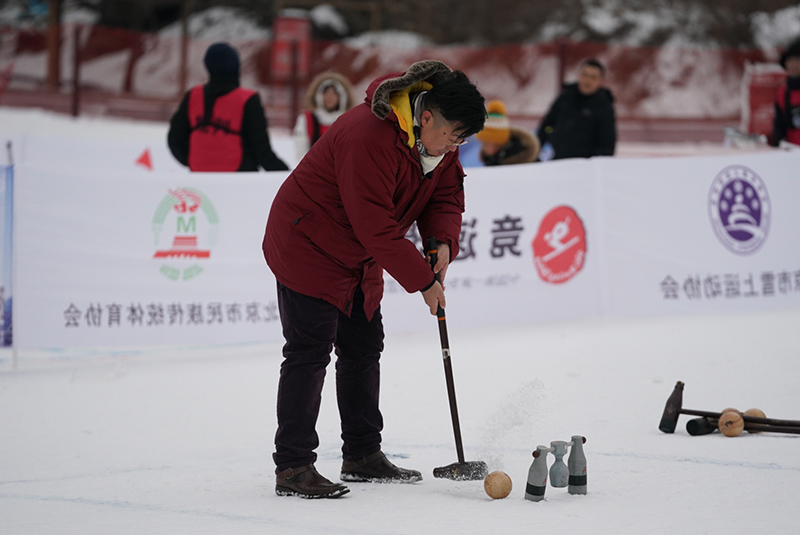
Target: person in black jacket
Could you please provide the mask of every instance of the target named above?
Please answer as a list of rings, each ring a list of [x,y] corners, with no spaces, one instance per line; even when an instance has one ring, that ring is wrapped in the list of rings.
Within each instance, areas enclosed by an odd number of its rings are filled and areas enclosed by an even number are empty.
[[[787,76],[786,82],[777,90],[774,105],[775,111],[771,144],[778,147],[784,141],[800,146],[800,38],[788,46],[780,58],[780,64],[786,70]]]
[[[587,59],[581,64],[577,83],[567,84],[563,89],[540,124],[537,134],[542,146],[549,141],[554,151],[553,159],[599,156],[603,155],[610,156],[614,154],[616,143],[616,123],[613,97],[610,91],[602,85],[605,79],[605,67],[597,59]]]
[[[192,88],[185,95],[171,119],[167,139],[170,150],[176,159],[192,171],[226,172],[239,171],[258,171],[259,166],[268,171],[277,170],[288,170],[288,166],[273,152],[267,130],[267,122],[264,110],[257,92],[239,87],[240,63],[237,51],[226,43],[214,43],[207,49],[203,62],[209,74],[209,82]]]

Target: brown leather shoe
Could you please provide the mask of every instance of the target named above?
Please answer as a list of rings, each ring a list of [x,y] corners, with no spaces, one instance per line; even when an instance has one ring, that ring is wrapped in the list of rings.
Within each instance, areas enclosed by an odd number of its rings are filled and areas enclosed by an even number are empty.
[[[344,460],[340,476],[343,481],[352,482],[408,483],[413,483],[422,480],[422,475],[418,471],[400,468],[389,461],[383,452],[379,451],[358,460]]]
[[[313,464],[287,469],[277,474],[276,479],[276,494],[280,496],[295,496],[314,499],[319,498],[337,498],[349,492],[347,487],[338,483],[333,483],[318,473]]]

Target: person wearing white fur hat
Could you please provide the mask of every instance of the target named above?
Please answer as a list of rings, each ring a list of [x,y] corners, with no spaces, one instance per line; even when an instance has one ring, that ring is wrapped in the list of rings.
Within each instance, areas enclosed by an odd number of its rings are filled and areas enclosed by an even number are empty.
[[[298,116],[293,133],[296,155],[298,161],[302,159],[309,149],[332,124],[340,116],[354,105],[353,87],[347,78],[335,72],[326,72],[317,76],[310,84],[306,93],[305,100],[306,110]]]
[[[540,149],[540,142],[531,132],[511,125],[507,115],[506,105],[501,100],[492,100],[487,105],[487,118],[483,130],[476,135],[477,139],[481,142],[480,159],[487,166],[528,163],[536,160]]]

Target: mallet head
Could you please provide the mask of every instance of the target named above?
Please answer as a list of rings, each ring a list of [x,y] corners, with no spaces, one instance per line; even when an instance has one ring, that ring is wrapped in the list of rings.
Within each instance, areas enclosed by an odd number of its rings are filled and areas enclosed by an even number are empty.
[[[684,383],[680,380],[676,384],[672,393],[668,399],[658,428],[665,433],[674,433],[682,407],[682,396],[684,387]]]
[[[453,463],[447,466],[434,468],[433,473],[434,477],[459,481],[482,480],[488,475],[488,467],[484,461],[466,461]]]
[[[710,434],[717,431],[717,420],[706,417],[697,417],[686,422],[686,429],[689,434],[693,436],[698,436]]]

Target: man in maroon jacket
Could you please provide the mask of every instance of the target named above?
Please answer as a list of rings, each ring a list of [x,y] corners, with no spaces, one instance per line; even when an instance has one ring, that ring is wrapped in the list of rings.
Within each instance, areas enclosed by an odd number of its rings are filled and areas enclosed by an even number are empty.
[[[314,145],[279,189],[270,211],[263,243],[264,255],[277,280],[279,309],[285,340],[277,400],[278,429],[275,438],[276,494],[315,498],[335,498],[349,491],[345,486],[322,477],[314,467],[318,437],[315,430],[325,372],[335,347],[337,399],[341,421],[343,461],[340,479],[350,482],[419,482],[421,473],[394,466],[381,451],[382,418],[378,401],[380,377],[379,362],[384,336],[380,307],[384,269],[409,292],[420,292],[432,315],[445,301],[443,286],[436,280],[428,262],[405,235],[415,221],[423,237],[436,236],[440,258],[434,268],[443,282],[449,262],[457,255],[464,201],[463,172],[458,160],[458,145],[482,129],[486,116],[483,96],[464,74],[436,61],[423,61],[413,64],[405,73],[383,76],[369,85],[365,102],[342,115]]]

